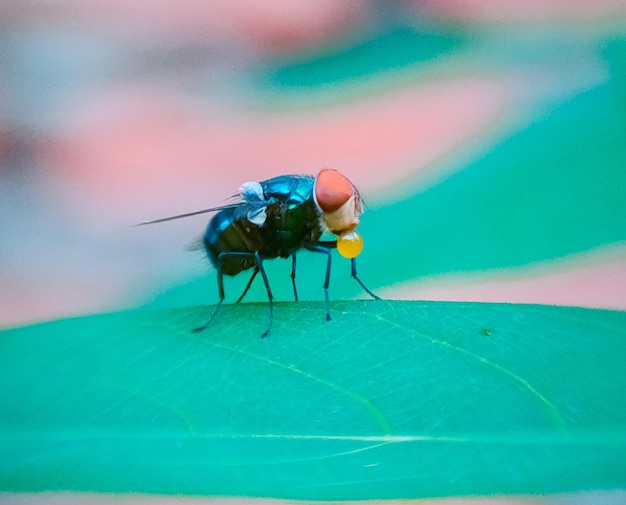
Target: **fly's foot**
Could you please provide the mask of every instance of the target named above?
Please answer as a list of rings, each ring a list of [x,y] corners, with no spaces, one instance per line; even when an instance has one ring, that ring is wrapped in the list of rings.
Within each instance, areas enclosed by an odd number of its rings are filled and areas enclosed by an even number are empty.
[[[202,325],[198,327],[191,330],[194,333],[198,333],[204,331],[209,325],[213,319],[221,305],[223,301],[223,298],[221,298],[214,308],[210,316],[206,322]]]

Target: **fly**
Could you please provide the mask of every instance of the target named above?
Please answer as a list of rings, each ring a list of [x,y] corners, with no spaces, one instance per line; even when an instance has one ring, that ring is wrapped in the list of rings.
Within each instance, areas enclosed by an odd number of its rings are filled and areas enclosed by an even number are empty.
[[[254,269],[243,292],[236,302],[240,302],[245,296],[257,275],[261,274],[269,301],[269,321],[262,338],[270,333],[273,320],[273,297],[263,262],[267,259],[292,257],[291,277],[294,297],[298,301],[296,282],[296,252],[303,249],[326,255],[327,261],[324,285],[326,320],[330,322],[329,295],[332,249],[336,248],[342,256],[351,259],[351,275],[372,298],[379,299],[361,280],[357,273],[356,258],[362,250],[364,240],[356,230],[363,210],[360,194],[353,184],[343,175],[332,169],[323,169],[315,177],[310,175],[283,175],[259,182],[247,182],[241,185],[233,202],[225,205],[140,223],[140,225],[152,224],[212,212],[216,212],[209,222],[203,238],[203,243],[207,256],[216,270],[219,299],[207,321],[192,331],[197,332],[205,330],[214,317],[225,298],[223,282],[223,275],[235,276],[245,270]],[[337,236],[335,240],[320,240],[321,236],[327,231]]]

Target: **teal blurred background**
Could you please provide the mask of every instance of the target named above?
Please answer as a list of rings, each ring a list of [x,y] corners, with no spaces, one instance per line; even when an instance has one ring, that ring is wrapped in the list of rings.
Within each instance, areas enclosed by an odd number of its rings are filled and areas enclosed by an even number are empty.
[[[130,228],[136,222],[218,205],[245,180],[260,180],[284,173],[314,173],[326,166],[343,171],[359,186],[368,206],[360,226],[366,246],[359,260],[361,277],[385,298],[526,302],[626,309],[626,2],[492,0],[231,2],[205,1],[152,2],[8,0],[0,6],[0,326],[11,326],[40,320],[140,306],[161,307],[213,303],[216,299],[215,276],[200,252],[186,253],[183,248],[204,232],[206,216],[148,227]],[[323,260],[303,252],[300,259],[299,287],[304,299],[322,299]],[[360,295],[346,261],[336,257],[330,297],[342,300]],[[278,299],[290,299],[289,262],[275,261],[269,275]],[[247,279],[243,276],[227,282],[227,295],[233,301]],[[260,284],[248,300],[264,299]]]

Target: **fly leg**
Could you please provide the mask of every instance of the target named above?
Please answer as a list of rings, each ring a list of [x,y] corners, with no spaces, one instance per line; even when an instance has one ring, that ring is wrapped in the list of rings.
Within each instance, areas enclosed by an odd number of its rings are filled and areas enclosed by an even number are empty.
[[[206,329],[213,319],[223,302],[225,297],[223,282],[223,263],[228,257],[245,258],[252,258],[256,260],[257,253],[239,252],[224,252],[219,254],[217,261],[217,279],[219,300],[207,321],[202,325],[192,330],[194,332],[200,332]],[[245,295],[259,269],[258,262],[254,272],[253,275],[240,299]]]
[[[356,280],[359,283],[363,290],[373,298],[377,300],[381,300],[381,298],[373,293],[362,281],[358,276],[357,271],[356,262],[356,258],[351,258],[351,274],[352,278]]]
[[[222,265],[224,257],[226,253],[223,253],[218,256],[217,273],[217,279],[219,299],[207,321],[202,325],[198,327],[191,330],[196,333],[200,332],[206,329],[216,314],[224,300],[225,296],[223,284],[223,267]]]
[[[373,298],[377,300],[381,300],[381,298],[373,293],[363,282],[358,276],[356,264],[356,258],[351,258],[351,277],[356,280],[365,292]],[[317,245],[327,248],[337,248],[337,240],[327,240],[325,241],[318,241]]]
[[[254,252],[254,256],[256,263],[256,267],[261,274],[265,285],[268,297],[269,303],[269,320],[267,328],[260,338],[264,338],[269,335],[272,327],[273,317],[273,296],[270,287],[267,275],[262,263],[262,260],[258,252]]]
[[[291,277],[293,287],[294,297],[296,302],[298,301],[298,297],[296,285],[296,253],[292,254],[292,269],[290,277]]]
[[[326,321],[330,321],[331,319],[329,308],[329,288],[331,268],[331,251],[328,247],[319,244],[313,244],[305,245],[306,249],[315,252],[323,253],[327,255],[327,265],[326,270],[325,281],[323,286],[325,295],[325,299]]]
[[[242,301],[249,290],[256,276],[259,272],[259,268],[255,266],[253,273],[246,286],[243,292],[235,302],[235,303],[239,303]]]

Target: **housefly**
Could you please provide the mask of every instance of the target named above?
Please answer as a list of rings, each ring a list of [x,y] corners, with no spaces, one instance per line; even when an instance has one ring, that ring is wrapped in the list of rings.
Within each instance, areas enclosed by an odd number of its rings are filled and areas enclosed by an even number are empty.
[[[269,302],[269,319],[267,328],[261,337],[267,336],[271,330],[273,317],[273,297],[263,262],[267,259],[292,257],[291,279],[296,302],[298,298],[296,283],[296,252],[302,249],[326,255],[327,260],[324,285],[326,320],[330,320],[328,287],[330,280],[332,249],[336,248],[342,256],[351,259],[351,275],[372,298],[379,299],[361,280],[357,273],[356,258],[363,248],[363,240],[356,230],[363,208],[359,192],[345,176],[333,169],[323,169],[316,175],[283,175],[259,182],[247,182],[241,185],[232,202],[224,205],[145,222],[139,225],[158,223],[205,213],[216,212],[209,222],[203,238],[203,243],[207,256],[216,270],[219,299],[207,321],[193,332],[203,331],[211,322],[225,298],[223,279],[224,275],[234,276],[245,270],[253,269],[249,282],[237,302],[243,299],[257,275],[261,274]],[[332,240],[320,240],[325,231],[337,236]]]

